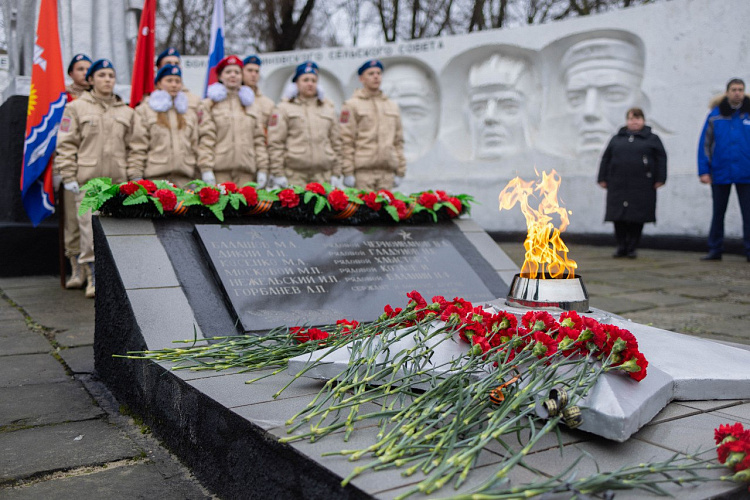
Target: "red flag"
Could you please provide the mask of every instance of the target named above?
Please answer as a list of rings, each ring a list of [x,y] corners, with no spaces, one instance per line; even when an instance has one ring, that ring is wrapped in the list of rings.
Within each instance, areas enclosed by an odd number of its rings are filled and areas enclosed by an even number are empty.
[[[66,102],[66,98],[57,19],[57,0],[41,0],[34,49],[31,83],[28,104],[24,148],[24,155],[20,182],[24,207],[34,226],[38,225],[43,219],[54,212],[54,192],[52,186],[52,156],[55,150],[58,129]]]
[[[132,74],[131,87],[130,105],[133,109],[139,104],[145,94],[149,94],[153,91],[154,85],[155,26],[155,16],[156,0],[145,0],[139,27],[136,50]]]

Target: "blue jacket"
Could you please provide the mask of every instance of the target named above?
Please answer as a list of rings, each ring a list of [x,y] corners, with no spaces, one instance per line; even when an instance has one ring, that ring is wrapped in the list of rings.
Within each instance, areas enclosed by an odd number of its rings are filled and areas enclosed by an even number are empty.
[[[750,183],[750,99],[746,95],[740,108],[736,110],[732,110],[726,97],[708,115],[701,135],[698,150],[698,175],[711,174],[713,184]]]

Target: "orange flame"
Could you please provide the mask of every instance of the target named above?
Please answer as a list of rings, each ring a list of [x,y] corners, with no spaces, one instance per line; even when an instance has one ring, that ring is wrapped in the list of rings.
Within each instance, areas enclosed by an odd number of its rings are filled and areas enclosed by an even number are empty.
[[[558,205],[558,194],[561,178],[553,169],[549,174],[542,172],[542,180],[534,188],[535,181],[525,181],[517,177],[511,180],[501,192],[499,196],[499,210],[509,210],[518,203],[526,220],[527,236],[524,245],[526,250],[524,263],[521,272],[522,277],[534,279],[557,278],[574,278],[577,265],[575,261],[568,259],[568,248],[562,240],[560,235],[569,226],[568,211]],[[536,210],[529,205],[529,197],[535,197],[535,190],[541,199]],[[554,227],[553,218],[556,214],[559,218],[560,224],[559,229]]]

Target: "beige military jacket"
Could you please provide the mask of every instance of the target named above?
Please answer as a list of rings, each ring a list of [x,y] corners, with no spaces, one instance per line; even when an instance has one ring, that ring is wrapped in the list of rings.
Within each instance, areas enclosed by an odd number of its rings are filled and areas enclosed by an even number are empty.
[[[406,163],[403,147],[403,129],[398,105],[386,97],[382,92],[372,95],[364,89],[357,89],[352,97],[343,104],[339,120],[341,129],[341,151],[342,173],[347,176],[354,175],[361,170],[392,170],[396,176],[403,177],[406,172]]]
[[[133,130],[128,158],[127,174],[129,179],[142,178],[171,180],[171,174],[176,173],[189,179],[194,177],[198,144],[198,132],[197,115],[188,108],[187,112],[181,115],[185,124],[179,129],[179,115],[174,106],[164,113],[165,117],[169,124],[170,129],[157,122],[159,115],[149,104],[148,96],[137,107],[134,115]]]
[[[194,94],[189,90],[185,88],[181,89],[186,95],[188,99],[188,109],[197,115],[201,101],[201,98]]]
[[[251,106],[243,106],[236,92],[228,92],[226,99],[217,102],[208,98],[203,100],[199,109],[199,132],[198,165],[201,172],[211,171],[218,172],[244,172],[252,174],[268,171],[268,155],[265,144],[263,125],[257,111]]]
[[[263,125],[265,131],[267,129],[268,120],[276,104],[271,99],[261,93],[260,89],[255,90],[255,101],[253,104],[253,108],[259,112]]]
[[[132,129],[133,110],[129,107],[116,95],[109,105],[92,92],[83,92],[81,97],[67,104],[58,132],[55,163],[65,183],[77,181],[80,186],[94,177],[109,177],[116,183],[126,181],[127,152]]]
[[[296,97],[291,100],[282,102],[274,109],[268,124],[268,147],[271,174],[277,176],[286,175],[285,170],[328,172],[332,175],[340,175],[341,168],[339,160],[340,146],[340,133],[335,109],[333,103],[326,99],[320,102],[317,98],[307,99]]]

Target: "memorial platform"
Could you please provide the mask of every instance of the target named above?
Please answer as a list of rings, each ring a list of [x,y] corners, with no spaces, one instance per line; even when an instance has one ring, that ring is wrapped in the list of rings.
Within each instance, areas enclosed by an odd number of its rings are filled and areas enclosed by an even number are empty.
[[[173,347],[172,340],[236,333],[236,323],[208,266],[198,264],[200,254],[189,228],[176,225],[165,228],[146,220],[98,219],[96,231],[98,285],[95,357],[97,371],[122,403],[141,416],[170,449],[180,456],[207,487],[224,497],[283,495],[296,498],[393,498],[418,481],[419,477],[402,477],[398,471],[371,472],[355,478],[345,489],[339,484],[356,465],[340,457],[321,457],[323,453],[366,444],[376,433],[375,427],[359,427],[347,444],[334,434],[314,443],[279,444],[278,438],[286,434],[284,422],[304,407],[323,385],[317,380],[299,380],[275,399],[271,396],[290,380],[283,372],[249,385],[244,383],[258,373],[172,371],[170,364],[111,358],[126,351]],[[552,476],[586,452],[603,468],[609,469],[713,447],[713,427],[737,420],[749,422],[747,403],[740,400],[673,402],[627,442],[618,444],[581,431],[564,431],[562,456],[554,437],[541,441],[525,461]],[[458,220],[455,225],[499,280],[508,284],[518,268],[479,227],[469,220]],[[735,497],[747,487],[717,482],[671,491],[681,498]],[[501,461],[503,450],[487,448],[462,491],[477,484],[494,472],[492,465]],[[531,481],[533,475],[517,467],[509,476],[515,484]],[[578,466],[579,476],[595,471],[595,461],[586,457]],[[172,237],[187,243],[180,252],[165,242]],[[450,486],[430,497],[450,496],[456,493]],[[643,497],[642,492],[622,494]]]

